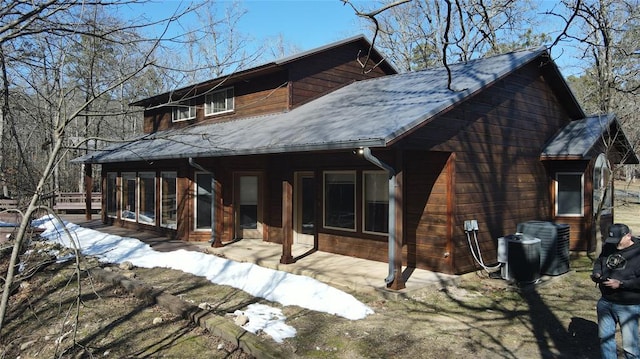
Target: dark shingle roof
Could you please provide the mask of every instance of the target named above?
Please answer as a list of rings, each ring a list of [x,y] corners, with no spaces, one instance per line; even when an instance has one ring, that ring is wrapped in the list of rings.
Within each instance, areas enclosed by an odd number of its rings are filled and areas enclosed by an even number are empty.
[[[74,160],[74,162],[101,163],[195,157],[207,157],[338,149],[364,147],[383,147],[444,111],[547,52],[545,47],[533,50],[521,51],[450,65],[453,81],[451,85],[453,91],[447,88],[447,73],[444,67],[402,74],[392,75],[353,83],[288,112],[218,123],[198,124],[188,128],[163,131],[142,136],[126,144],[116,144]]]
[[[638,159],[635,153],[623,133],[616,118],[612,113],[608,115],[596,115],[573,121],[559,131],[544,147],[541,154],[541,159],[548,160],[557,160],[568,159],[583,160],[592,158],[593,155],[602,151],[594,151],[595,147],[601,142],[605,147],[608,144],[616,147],[619,154],[624,157],[623,161],[626,163],[637,163]]]

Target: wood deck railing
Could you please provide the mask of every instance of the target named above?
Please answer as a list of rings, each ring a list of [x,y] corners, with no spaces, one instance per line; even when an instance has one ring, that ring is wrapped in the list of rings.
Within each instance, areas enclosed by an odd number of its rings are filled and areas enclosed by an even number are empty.
[[[84,192],[61,192],[55,194],[55,204],[53,209],[59,212],[64,213],[79,212],[84,213],[86,208],[85,199],[86,197]],[[102,202],[101,203],[102,196],[100,192],[93,192],[91,195],[91,208],[92,212],[98,212],[101,210]]]
[[[10,209],[14,209],[17,208],[18,204],[18,200],[16,199],[0,199],[0,210]]]

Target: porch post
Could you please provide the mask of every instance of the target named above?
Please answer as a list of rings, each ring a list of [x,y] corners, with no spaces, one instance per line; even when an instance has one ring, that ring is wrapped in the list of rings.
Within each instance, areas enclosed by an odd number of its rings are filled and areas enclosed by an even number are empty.
[[[396,152],[396,168],[398,169],[395,176],[395,188],[393,198],[388,199],[395,201],[394,212],[389,214],[395,216],[395,220],[394,253],[393,263],[394,267],[394,277],[393,281],[389,286],[390,289],[397,290],[405,289],[405,281],[402,274],[402,254],[403,232],[403,173],[402,152],[400,150]]]
[[[86,220],[92,220],[92,190],[93,186],[92,175],[92,165],[88,163],[84,167],[84,174],[85,180],[84,178],[85,190],[85,216]]]
[[[282,183],[282,237],[283,235],[282,244],[282,255],[280,261],[283,264],[288,264],[295,263],[292,254],[293,230],[293,207],[292,203],[293,199],[293,188],[290,180],[286,179]]]

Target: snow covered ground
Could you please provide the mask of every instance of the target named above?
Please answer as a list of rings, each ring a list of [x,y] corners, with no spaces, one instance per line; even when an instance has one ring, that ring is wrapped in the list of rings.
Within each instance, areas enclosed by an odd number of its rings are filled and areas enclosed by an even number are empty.
[[[285,306],[294,305],[317,311],[333,314],[352,320],[362,319],[374,311],[356,299],[351,295],[312,278],[269,269],[249,263],[239,263],[212,255],[182,249],[171,252],[158,252],[145,243],[137,239],[112,235],[81,227],[69,222],[60,223],[53,217],[45,216],[35,221],[31,225],[45,229],[41,236],[47,240],[70,248],[74,246],[62,229],[64,225],[71,233],[79,248],[84,255],[97,257],[101,262],[112,263],[130,262],[136,266],[146,268],[162,267],[170,268],[205,277],[213,283],[232,286],[255,296],[279,303]],[[286,319],[280,309],[260,304],[252,304],[240,312],[250,318],[244,329],[255,333],[260,330],[269,335],[277,342],[296,335],[296,329],[284,323]]]

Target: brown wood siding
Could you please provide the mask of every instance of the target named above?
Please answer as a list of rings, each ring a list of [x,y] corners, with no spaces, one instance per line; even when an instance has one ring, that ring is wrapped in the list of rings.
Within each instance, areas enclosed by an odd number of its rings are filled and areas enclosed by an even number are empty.
[[[410,267],[432,270],[448,273],[452,272],[449,260],[449,215],[450,207],[449,198],[451,178],[449,168],[452,164],[450,161],[451,153],[418,151],[407,151],[405,155],[405,184],[405,229],[406,259],[405,264]]]
[[[268,174],[265,185],[269,194],[265,205],[266,211],[265,220],[269,227],[268,236],[268,241],[278,243],[282,243],[283,237],[283,230],[282,226],[283,218],[283,189],[282,184],[284,180],[289,179],[291,175],[291,171],[287,165],[290,161],[289,156],[285,155],[276,155],[269,159],[268,166]]]
[[[282,71],[239,82],[229,81],[220,85],[218,89],[233,87],[234,91],[234,111],[227,113],[205,116],[204,111],[205,95],[198,96],[192,101],[196,107],[196,118],[191,120],[172,122],[172,109],[168,106],[144,111],[144,122],[143,129],[146,134],[171,128],[180,128],[204,121],[227,121],[245,117],[282,112],[289,108],[288,80],[287,71]]]
[[[357,59],[358,54],[362,55],[367,53],[368,48],[359,42],[357,43],[352,43],[342,47],[329,50],[321,57],[312,57],[300,60],[291,66],[290,74],[291,84],[291,106],[295,107],[300,105],[354,81],[377,77],[385,75],[384,69],[377,67],[371,71],[365,74]],[[376,63],[380,59],[373,59]]]
[[[556,172],[570,172],[583,173],[583,178],[584,194],[583,198],[584,206],[583,216],[578,217],[574,216],[558,216],[554,213],[554,221],[558,223],[565,223],[570,225],[570,250],[575,251],[591,251],[595,250],[595,239],[593,197],[593,171],[595,160],[587,161],[550,161],[547,165],[552,178],[550,189],[552,200],[552,206],[555,206],[555,200]],[[612,216],[604,216],[601,226],[605,231],[612,220]]]
[[[353,43],[286,64],[279,71],[240,79],[228,78],[215,89],[234,88],[234,111],[222,114],[205,116],[204,111],[206,88],[200,88],[198,94],[190,93],[192,104],[196,106],[196,118],[191,120],[172,122],[172,110],[170,106],[146,110],[144,114],[143,132],[148,133],[174,128],[180,128],[204,121],[226,121],[246,117],[282,112],[309,101],[354,81],[382,76],[392,71],[385,66],[376,67],[365,74],[356,60],[359,51],[365,55],[368,49],[362,42]],[[372,60],[378,63],[379,57]]]
[[[361,238],[356,234],[350,235],[346,233],[341,234],[324,232],[318,233],[318,250],[328,252],[383,262],[388,262],[388,243],[385,236],[384,239],[376,240]]]
[[[245,81],[234,86],[235,96],[236,96],[234,113],[223,119],[235,119],[245,117],[273,113],[282,112],[289,109],[288,88],[288,78],[285,70],[274,74]],[[215,120],[216,116],[209,116],[205,119],[210,119]]]
[[[485,264],[496,263],[497,238],[515,232],[518,223],[530,220],[550,220],[552,205],[548,192],[549,176],[539,159],[540,151],[545,142],[570,120],[541,74],[536,64],[531,64],[491,86],[413,133],[405,141],[406,147],[429,149],[433,151],[451,152],[456,154],[453,221],[453,273],[464,273],[480,268],[473,259],[463,225],[465,220],[477,220],[479,225],[478,238]]]

